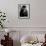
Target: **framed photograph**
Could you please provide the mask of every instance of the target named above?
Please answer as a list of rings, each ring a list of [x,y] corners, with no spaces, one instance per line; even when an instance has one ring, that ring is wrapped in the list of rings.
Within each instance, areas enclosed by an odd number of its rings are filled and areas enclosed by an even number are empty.
[[[18,18],[26,19],[27,17],[29,20],[30,16],[30,4],[18,4]]]

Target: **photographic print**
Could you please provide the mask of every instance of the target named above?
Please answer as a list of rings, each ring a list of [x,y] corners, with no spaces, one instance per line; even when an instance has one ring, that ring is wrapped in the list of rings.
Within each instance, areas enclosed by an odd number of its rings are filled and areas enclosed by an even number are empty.
[[[30,4],[19,4],[18,7],[19,12],[18,10],[19,13],[18,17],[20,18],[24,18],[22,19],[26,18],[30,18]]]

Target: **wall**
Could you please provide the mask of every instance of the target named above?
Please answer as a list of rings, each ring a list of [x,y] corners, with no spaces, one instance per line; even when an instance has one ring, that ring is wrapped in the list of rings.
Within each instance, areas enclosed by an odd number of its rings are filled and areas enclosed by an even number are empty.
[[[7,17],[8,21],[5,26],[8,27],[46,27],[46,0],[0,0],[0,10],[4,11],[5,12],[6,12]],[[26,4],[24,3],[29,4],[30,4],[30,19],[18,19],[18,4]]]
[[[5,26],[9,28],[7,29],[11,29],[12,32],[13,30],[16,31],[20,31],[20,36],[24,34],[26,33],[27,35],[28,32],[35,31],[39,31],[37,32],[41,31],[46,31],[46,0],[0,0],[0,10],[3,10],[1,11],[6,12],[7,20],[7,22],[5,22]],[[29,4],[30,4],[30,19],[18,19],[18,4],[26,4],[24,3]],[[23,32],[23,31],[27,31],[24,33]],[[16,35],[17,35],[17,34],[16,33]],[[46,33],[46,32],[45,32],[45,33]]]

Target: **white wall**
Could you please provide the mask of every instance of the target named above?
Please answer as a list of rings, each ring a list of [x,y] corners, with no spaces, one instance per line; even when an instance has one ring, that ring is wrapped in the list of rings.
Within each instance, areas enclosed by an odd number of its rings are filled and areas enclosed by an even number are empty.
[[[46,27],[46,0],[0,0],[0,10],[4,11],[4,13],[5,11],[7,16],[8,22],[6,23],[6,27]],[[30,4],[30,19],[18,19],[18,4],[26,4],[24,3],[29,4]]]
[[[21,35],[23,35],[29,33],[30,34],[32,31],[37,31],[40,32],[40,31],[45,31],[44,33],[46,33],[46,0],[0,0],[0,10],[2,10],[3,12],[6,12],[6,15],[8,20],[7,23],[5,23],[5,26],[8,27],[8,29],[11,29],[11,31],[20,31],[20,37],[21,37]],[[30,19],[18,19],[18,4],[25,4],[26,3],[26,4],[30,4]],[[17,38],[18,38],[18,35],[16,34]],[[19,40],[17,39],[17,40]],[[12,27],[12,28],[11,28]],[[36,32],[37,33],[37,32]]]

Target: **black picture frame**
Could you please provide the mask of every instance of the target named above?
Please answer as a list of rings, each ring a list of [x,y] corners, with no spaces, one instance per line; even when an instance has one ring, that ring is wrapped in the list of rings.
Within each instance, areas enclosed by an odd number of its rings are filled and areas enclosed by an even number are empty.
[[[30,4],[18,4],[18,18],[23,19],[29,19],[30,17]]]

